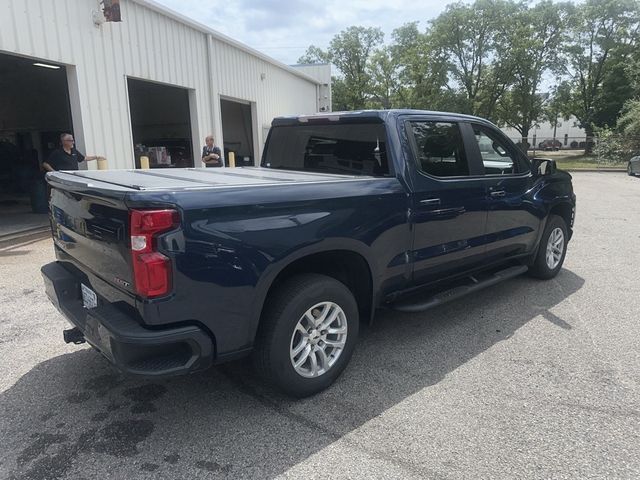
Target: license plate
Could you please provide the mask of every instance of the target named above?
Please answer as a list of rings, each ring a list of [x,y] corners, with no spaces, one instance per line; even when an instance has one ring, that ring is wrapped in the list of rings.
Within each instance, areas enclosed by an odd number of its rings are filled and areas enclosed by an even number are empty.
[[[81,289],[83,302],[83,306],[88,309],[97,308],[97,296],[95,292],[84,284],[81,284]]]

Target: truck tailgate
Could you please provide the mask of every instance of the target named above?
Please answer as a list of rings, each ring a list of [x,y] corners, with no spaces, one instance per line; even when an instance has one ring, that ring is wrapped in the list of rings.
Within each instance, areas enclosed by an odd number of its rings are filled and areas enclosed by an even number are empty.
[[[58,173],[55,177],[47,177],[51,187],[50,218],[54,243],[61,251],[57,258],[71,260],[80,270],[89,271],[110,284],[130,293],[134,293],[131,262],[131,253],[128,246],[127,234],[129,213],[124,200],[128,189],[84,179],[75,176]]]

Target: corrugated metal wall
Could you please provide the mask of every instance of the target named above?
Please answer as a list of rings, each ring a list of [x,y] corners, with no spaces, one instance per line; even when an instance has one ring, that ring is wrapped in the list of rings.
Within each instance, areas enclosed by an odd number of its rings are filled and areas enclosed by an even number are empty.
[[[315,111],[316,88],[315,84],[195,28],[131,0],[121,0],[122,23],[105,23],[96,29],[92,21],[92,12],[99,10],[99,0],[0,0],[0,50],[68,65],[69,79],[74,127],[79,147],[88,153],[108,156],[110,168],[131,168],[134,164],[126,78],[131,77],[192,89],[192,119],[196,148],[207,133],[214,132],[218,140],[222,140],[219,99],[222,95],[255,103],[256,146],[261,147],[263,139],[262,126],[269,123],[274,116],[286,113],[311,113]]]
[[[317,93],[317,109],[320,111],[332,111],[331,96],[331,64],[301,64],[291,66],[295,69],[302,72],[314,78],[320,82]]]
[[[316,85],[303,80],[280,68],[259,58],[249,56],[244,52],[228,44],[212,38],[211,59],[214,79],[213,86],[214,97],[224,97],[243,100],[255,103],[257,121],[254,127],[259,149],[266,139],[263,133],[274,117],[279,115],[316,112]],[[219,108],[216,108],[216,138],[221,138],[222,132],[220,124]],[[232,71],[236,67],[240,71]]]

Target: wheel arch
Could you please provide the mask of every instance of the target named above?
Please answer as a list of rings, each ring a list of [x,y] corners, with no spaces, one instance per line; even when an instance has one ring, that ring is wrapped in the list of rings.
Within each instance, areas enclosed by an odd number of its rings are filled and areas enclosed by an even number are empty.
[[[376,277],[375,265],[371,260],[367,251],[362,245],[345,245],[343,241],[340,245],[328,242],[321,248],[304,249],[290,256],[264,275],[258,284],[256,300],[253,311],[252,320],[252,327],[249,333],[251,342],[253,342],[258,329],[261,315],[271,292],[287,279],[295,275],[305,273],[317,273],[331,277],[343,283],[353,294],[358,305],[360,319],[369,321],[372,317],[375,308],[376,296]]]
[[[575,214],[574,204],[568,199],[562,198],[549,205],[546,215],[541,222],[539,232],[536,240],[535,247],[529,259],[528,264],[530,265],[536,257],[541,246],[541,240],[549,219],[553,214],[561,217],[565,221],[567,228],[569,240],[571,239],[573,232],[573,217]]]
[[[573,217],[575,212],[574,207],[569,201],[562,201],[555,204],[550,208],[549,215],[556,215],[561,217],[565,222],[569,236],[569,240],[571,238],[573,230]]]

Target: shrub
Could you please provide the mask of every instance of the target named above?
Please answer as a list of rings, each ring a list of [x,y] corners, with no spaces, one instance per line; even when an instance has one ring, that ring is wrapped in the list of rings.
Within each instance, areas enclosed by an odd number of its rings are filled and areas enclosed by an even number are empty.
[[[612,164],[625,163],[630,159],[633,154],[633,150],[632,146],[626,137],[608,128],[599,129],[597,143],[594,149],[596,155],[599,163]]]

